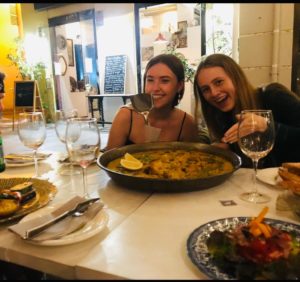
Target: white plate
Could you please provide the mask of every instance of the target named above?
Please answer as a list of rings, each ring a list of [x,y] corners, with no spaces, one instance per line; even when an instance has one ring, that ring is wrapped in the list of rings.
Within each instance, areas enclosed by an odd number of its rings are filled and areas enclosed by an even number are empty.
[[[54,240],[47,240],[39,242],[32,240],[23,240],[29,243],[36,245],[47,246],[54,246],[67,245],[77,243],[85,240],[101,232],[106,226],[108,222],[108,216],[106,212],[102,209],[98,214],[83,227],[75,232],[58,239]],[[24,222],[30,219],[42,216],[54,209],[53,207],[47,207],[42,209],[41,209],[34,213],[32,213],[22,219],[20,222]]]
[[[278,187],[277,181],[281,179],[279,175],[278,174],[278,167],[273,167],[271,168],[261,169],[257,171],[257,179],[266,184],[276,187]]]

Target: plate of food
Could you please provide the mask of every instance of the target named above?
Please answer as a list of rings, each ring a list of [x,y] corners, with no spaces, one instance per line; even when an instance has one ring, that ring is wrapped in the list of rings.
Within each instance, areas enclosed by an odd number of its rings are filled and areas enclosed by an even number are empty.
[[[258,279],[279,280],[300,279],[299,261],[300,257],[300,225],[264,217],[268,209],[265,207],[258,217],[254,218],[250,217],[234,217],[219,219],[202,225],[194,230],[190,235],[187,241],[187,246],[188,254],[193,263],[205,274],[210,278],[216,280],[253,280]]]
[[[285,163],[282,163],[282,166],[278,168],[278,173],[280,177],[281,181],[278,181],[279,186],[285,189],[287,189],[291,191],[296,195],[300,196],[300,163],[294,162],[295,163],[289,162]]]
[[[51,183],[45,180],[38,179],[32,178],[2,178],[0,181],[0,223],[7,223],[19,219],[28,214],[46,205],[49,201],[53,199],[57,191],[56,187]]]
[[[241,165],[241,161],[240,157],[231,151],[200,143],[184,142],[152,142],[150,143],[129,145],[107,151],[98,157],[97,162],[98,166],[107,172],[113,181],[120,185],[130,189],[136,189],[140,191],[171,192],[184,192],[205,189],[221,184],[231,176]]]

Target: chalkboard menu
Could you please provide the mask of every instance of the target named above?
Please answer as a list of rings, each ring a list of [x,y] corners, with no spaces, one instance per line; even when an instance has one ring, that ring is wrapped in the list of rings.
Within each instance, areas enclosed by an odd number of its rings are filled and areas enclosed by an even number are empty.
[[[105,67],[104,91],[104,94],[110,94],[108,93],[117,94],[125,94],[126,71],[127,56],[125,55],[117,55],[113,56],[106,56]]]
[[[15,106],[18,107],[33,107],[34,105],[34,101],[36,93],[36,81],[15,81]]]

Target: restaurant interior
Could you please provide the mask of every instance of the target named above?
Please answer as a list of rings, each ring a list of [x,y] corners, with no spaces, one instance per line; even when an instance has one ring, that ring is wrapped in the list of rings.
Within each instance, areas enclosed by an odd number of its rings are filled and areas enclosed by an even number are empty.
[[[147,62],[151,57],[163,52],[175,52],[183,54],[189,68],[195,69],[202,56],[218,52],[228,54],[238,61],[255,87],[273,81],[278,81],[297,93],[297,47],[299,43],[296,23],[298,4],[209,4],[205,5],[176,3],[172,4],[128,4],[107,3],[65,4],[11,3],[0,6],[2,33],[6,35],[1,39],[2,50],[0,59],[1,71],[6,74],[6,97],[3,101],[4,105],[3,117],[10,116],[14,110],[15,82],[26,79],[35,79],[38,83],[41,101],[48,120],[53,122],[55,110],[77,107],[81,116],[91,115],[91,106],[86,98],[86,94],[135,94],[141,92],[143,70]],[[110,89],[104,84],[110,75],[105,71],[106,61],[109,56],[124,56],[123,85],[122,89]],[[123,103],[122,99],[111,95],[100,101],[105,121],[111,122],[117,110]],[[187,82],[186,94],[178,107],[193,114],[192,82]],[[97,110],[97,100],[93,100],[94,106]],[[94,112],[99,116],[99,110]]]
[[[98,151],[106,146],[112,122],[119,108],[128,102],[129,96],[143,92],[143,77],[146,65],[157,54],[170,53],[179,57],[184,64],[186,73],[184,97],[176,107],[200,120],[202,113],[196,111],[193,84],[195,71],[202,58],[210,54],[221,53],[233,58],[240,66],[253,86],[257,87],[272,82],[279,82],[300,97],[300,4],[294,3],[0,3],[1,48],[0,59],[0,72],[4,73],[5,95],[0,119],[1,145],[6,161],[6,167],[0,178],[0,279],[5,280],[19,279],[26,280],[82,280],[157,279],[164,280],[199,279],[203,280],[252,279],[300,279],[300,273],[293,264],[286,271],[286,276],[267,267],[264,272],[246,274],[243,270],[237,274],[219,267],[212,258],[208,241],[216,231],[237,230],[238,224],[247,224],[250,236],[270,238],[273,228],[283,229],[289,238],[290,250],[300,253],[300,190],[292,191],[278,186],[280,168],[274,167],[260,171],[241,167],[241,158],[234,153],[205,144],[192,144],[193,149],[221,157],[229,163],[230,169],[214,176],[206,176],[201,179],[157,179],[139,178],[135,173],[127,174],[122,169],[122,160],[139,163],[138,147],[123,147],[110,153]],[[71,161],[70,152],[80,155],[85,150],[73,149],[73,140],[60,138],[57,123],[57,111],[71,112],[74,108],[80,118],[95,118],[78,135],[90,134],[89,146],[94,146],[93,159],[85,164]],[[31,111],[41,112],[46,122],[38,145],[29,146],[23,133],[21,115]],[[1,214],[1,201],[8,200],[6,193],[12,186],[18,192],[18,204],[8,216]],[[253,180],[260,193],[267,195],[268,201],[262,203],[244,202],[239,196],[253,186]],[[167,147],[153,144],[151,149],[186,150],[187,145],[170,142]],[[119,157],[121,171],[109,169],[108,163]],[[34,198],[24,200],[23,189]],[[251,264],[259,272],[257,260]],[[92,144],[95,131],[98,139]],[[171,162],[164,155],[165,164]],[[203,166],[209,171],[209,162]],[[292,259],[285,257],[283,263]]]

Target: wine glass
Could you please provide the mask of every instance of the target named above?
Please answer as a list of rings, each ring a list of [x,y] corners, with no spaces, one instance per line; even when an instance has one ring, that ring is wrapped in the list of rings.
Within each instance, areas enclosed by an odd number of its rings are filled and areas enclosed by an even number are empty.
[[[243,200],[250,202],[257,203],[265,203],[270,201],[270,197],[267,195],[258,192],[257,187],[256,179],[257,175],[257,168],[259,160],[267,155],[272,149],[274,144],[275,134],[275,130],[273,116],[271,110],[245,110],[241,112],[239,121],[238,132],[238,143],[241,150],[246,156],[252,159],[254,172],[253,179],[254,183],[253,190],[249,192],[242,193],[240,196]]]
[[[35,175],[32,177],[39,177],[38,166],[37,153],[37,149],[42,145],[45,140],[46,136],[46,126],[42,112],[26,112],[22,113],[19,113],[18,118],[18,135],[23,144],[27,147],[33,149],[33,153],[35,168]]]
[[[67,119],[70,118],[74,117],[78,117],[78,113],[77,109],[73,109],[69,111],[57,110],[55,113],[55,128],[56,134],[60,141],[65,144],[66,142],[66,135]],[[82,173],[78,169],[74,168],[72,160],[69,154],[68,153],[69,164],[64,164],[60,170],[59,174],[64,175],[73,175]]]
[[[78,164],[82,167],[83,177],[83,196],[87,198],[89,197],[87,187],[86,173],[86,169],[95,159],[99,151],[100,147],[100,134],[96,119],[97,118],[71,118],[67,120],[66,143],[67,149],[73,161]]]

